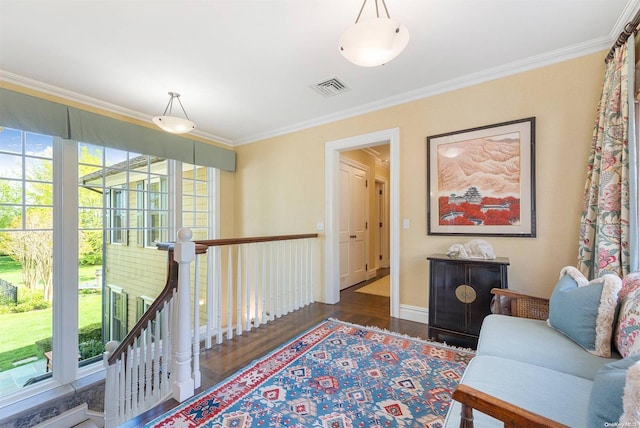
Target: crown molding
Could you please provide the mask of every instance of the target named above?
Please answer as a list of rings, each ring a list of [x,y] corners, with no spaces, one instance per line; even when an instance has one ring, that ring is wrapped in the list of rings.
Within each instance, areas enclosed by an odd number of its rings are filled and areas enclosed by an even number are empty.
[[[575,45],[518,61],[487,69],[486,70],[400,94],[350,109],[344,110],[303,122],[242,138],[233,141],[234,146],[244,145],[322,125],[376,111],[459,89],[562,62],[608,49],[616,38],[603,37],[589,42]]]
[[[16,86],[60,99],[62,101],[68,101],[96,109],[100,111],[107,112],[127,117],[145,123],[151,123],[150,118],[148,115],[100,100],[55,86],[6,71],[0,69],[0,80]],[[189,135],[228,146],[233,146],[233,142],[226,138],[196,130],[192,131]]]

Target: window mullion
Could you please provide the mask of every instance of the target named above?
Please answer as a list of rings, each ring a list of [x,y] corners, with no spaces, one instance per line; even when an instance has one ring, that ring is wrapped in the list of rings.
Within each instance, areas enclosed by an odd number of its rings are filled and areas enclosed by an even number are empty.
[[[53,362],[53,378],[64,385],[76,381],[78,365],[78,226],[78,190],[77,146],[75,141],[54,138],[53,175],[54,186],[53,197],[53,268],[53,340],[52,349],[54,357]]]

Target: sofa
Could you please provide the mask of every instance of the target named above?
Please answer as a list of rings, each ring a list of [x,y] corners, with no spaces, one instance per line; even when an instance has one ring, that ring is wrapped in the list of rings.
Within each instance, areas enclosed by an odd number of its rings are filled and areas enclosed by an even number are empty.
[[[470,362],[453,394],[453,399],[444,423],[444,427],[564,427],[640,427],[640,272],[628,275],[622,280],[613,274],[589,281],[573,267],[562,268],[558,282],[549,300],[525,295],[511,290],[493,289],[494,301],[491,314],[483,320],[475,356]]]

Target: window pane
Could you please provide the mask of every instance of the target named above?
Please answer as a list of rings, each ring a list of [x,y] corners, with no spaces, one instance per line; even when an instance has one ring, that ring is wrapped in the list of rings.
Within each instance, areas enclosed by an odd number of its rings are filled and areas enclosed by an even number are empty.
[[[18,205],[22,203],[22,182],[18,180],[8,180],[0,179],[0,194],[2,194],[2,202],[0,203],[7,204],[18,204]]]
[[[20,156],[0,153],[0,177],[7,178],[13,178],[20,179],[22,178],[23,170],[22,166],[23,162],[23,158]]]
[[[41,208],[26,208],[26,229],[31,230],[50,229],[53,225],[53,208],[49,207],[45,207]]]
[[[29,157],[25,157],[25,167],[27,178],[31,180],[40,181],[52,181],[53,175],[52,161],[47,159]]]
[[[98,230],[102,231],[103,227],[103,208],[79,208],[79,229]]]
[[[105,166],[109,167],[114,166],[120,169],[127,169],[126,163],[128,160],[128,152],[111,148],[105,148]]]
[[[52,263],[53,243],[53,211],[51,207],[53,190],[52,173],[52,155],[53,141],[51,137],[0,127],[0,176],[13,179],[0,179],[0,311],[0,371],[3,375],[0,391],[1,397],[34,385],[52,370],[47,364],[47,356],[51,356],[52,327],[53,267]],[[29,174],[38,181],[24,180]]]
[[[11,153],[22,154],[22,135],[21,131],[9,128],[0,128],[0,152],[7,152]]]
[[[25,182],[25,191],[26,203],[32,205],[40,205],[51,206],[53,203],[53,188],[52,184],[48,183],[38,182]]]
[[[78,157],[78,223],[78,266],[78,321],[79,325],[78,344],[79,364],[83,365],[100,359],[104,350],[103,343],[103,281],[104,203],[104,169],[102,165],[104,149],[98,146],[79,143]]]
[[[25,154],[29,155],[40,156],[51,158],[52,156],[52,151],[53,137],[35,133],[25,132]]]

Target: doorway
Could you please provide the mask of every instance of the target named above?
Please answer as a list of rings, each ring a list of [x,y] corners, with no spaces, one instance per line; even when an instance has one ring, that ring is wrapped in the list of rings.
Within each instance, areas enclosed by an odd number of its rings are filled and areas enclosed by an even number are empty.
[[[399,238],[400,234],[399,211],[399,127],[385,130],[338,140],[326,142],[325,150],[326,227],[325,268],[325,280],[323,294],[325,303],[333,304],[340,301],[340,253],[339,249],[340,239],[339,233],[340,217],[340,151],[364,148],[389,143],[390,151],[389,210],[389,218],[390,312],[391,317],[399,317]]]

